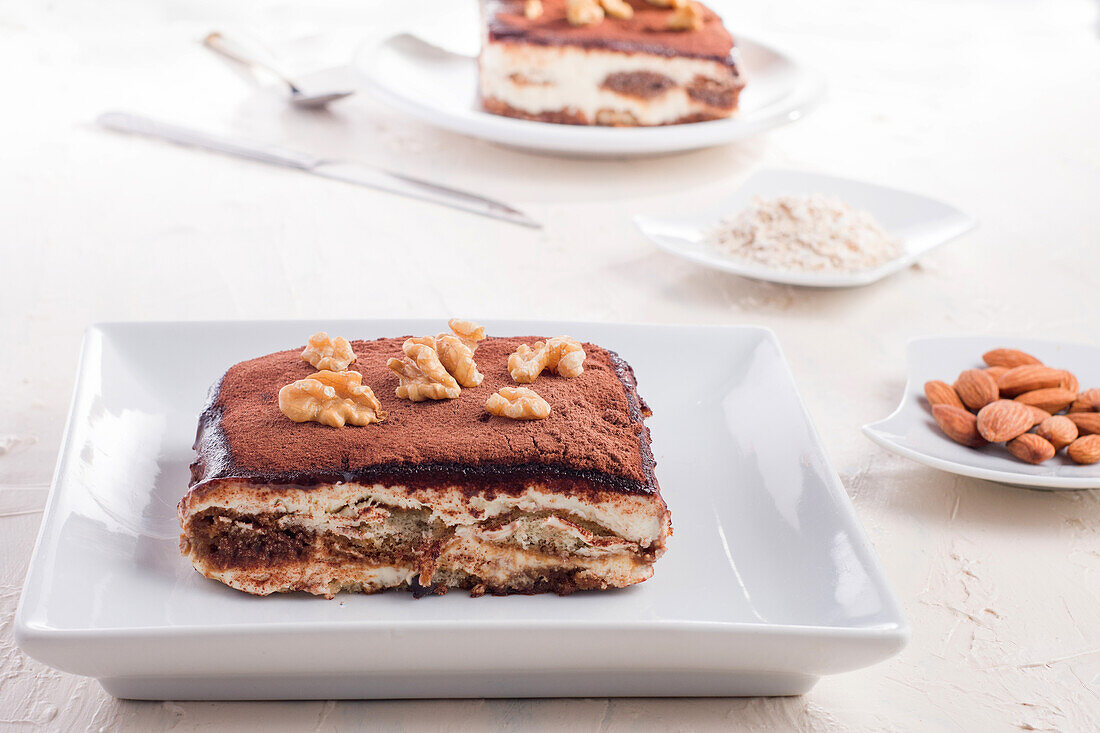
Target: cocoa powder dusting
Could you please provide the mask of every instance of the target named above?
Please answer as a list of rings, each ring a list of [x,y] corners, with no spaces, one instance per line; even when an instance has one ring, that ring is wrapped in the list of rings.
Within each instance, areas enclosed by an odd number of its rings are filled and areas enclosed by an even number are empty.
[[[634,12],[631,19],[606,18],[600,23],[577,26],[571,25],[566,18],[566,0],[542,0],[543,12],[537,19],[529,19],[524,15],[525,0],[488,0],[485,9],[490,39],[494,41],[513,41],[544,45],[570,45],[630,53],[648,53],[666,56],[682,56],[708,59],[735,66],[731,55],[734,42],[718,16],[710,8],[702,7],[704,25],[701,29],[689,32],[680,32],[668,29],[672,8],[654,6],[644,0],[627,0]]]
[[[479,387],[465,388],[458,399],[415,403],[395,397],[398,378],[386,365],[388,358],[401,356],[402,338],[351,342],[358,359],[348,368],[361,372],[389,415],[382,424],[337,429],[314,423],[294,423],[280,413],[276,396],[283,385],[310,375],[314,370],[300,358],[301,347],[243,362],[229,369],[202,420],[195,480],[218,478],[347,473],[382,467],[453,465],[464,467],[552,466],[575,472],[594,472],[636,485],[636,491],[655,485],[647,430],[640,420],[644,404],[637,398],[629,368],[615,354],[592,344],[584,344],[587,357],[583,374],[570,380],[545,371],[532,386],[553,408],[546,420],[518,421],[488,416],[483,407],[488,396],[504,386],[515,385],[507,370],[507,357],[522,343],[533,344],[539,337],[486,339],[476,350],[475,359],[485,378]]]

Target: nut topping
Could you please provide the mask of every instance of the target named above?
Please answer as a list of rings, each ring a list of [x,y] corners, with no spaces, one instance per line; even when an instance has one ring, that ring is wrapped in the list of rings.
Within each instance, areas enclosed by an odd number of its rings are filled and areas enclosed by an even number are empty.
[[[434,340],[440,362],[462,387],[475,387],[481,384],[484,377],[478,370],[473,357],[473,350],[457,336],[448,334],[441,334]]]
[[[589,25],[599,23],[604,19],[604,10],[597,0],[567,0],[566,7],[566,16],[569,23],[574,26]]]
[[[622,19],[628,19],[633,17],[633,8],[624,0],[599,0],[602,7],[606,14],[612,17]]]
[[[449,319],[448,324],[452,331],[472,352],[476,350],[478,343],[486,338],[485,327],[469,320],[453,319]]]
[[[405,356],[401,359],[391,358],[386,365],[400,377],[400,383],[396,390],[397,397],[415,402],[427,400],[453,399],[459,397],[461,390],[459,385],[443,366],[434,345],[435,340],[430,337],[408,338],[402,346]]]
[[[522,387],[505,387],[489,397],[485,404],[485,410],[496,416],[520,420],[529,420],[544,419],[548,417],[551,411],[550,405],[541,397],[530,388]]]
[[[693,2],[689,2],[681,6],[676,7],[669,19],[667,26],[669,30],[678,31],[694,31],[703,28],[704,19],[702,11],[698,3]]]
[[[561,376],[569,378],[579,376],[583,371],[583,363],[586,355],[580,343],[567,336],[552,337],[545,342],[539,341],[532,348],[523,343],[508,359],[508,368],[513,379],[519,383],[533,383],[544,369],[549,369]]]
[[[361,426],[384,421],[386,414],[369,386],[361,384],[362,376],[359,372],[322,370],[315,374],[284,386],[278,396],[280,410],[290,419],[296,422],[314,421],[336,428],[343,427],[346,423]]]
[[[346,370],[351,363],[355,361],[356,357],[348,341],[341,337],[331,338],[325,331],[319,331],[309,338],[307,345],[301,355],[301,359],[311,364],[315,369],[333,371],[337,372]]]

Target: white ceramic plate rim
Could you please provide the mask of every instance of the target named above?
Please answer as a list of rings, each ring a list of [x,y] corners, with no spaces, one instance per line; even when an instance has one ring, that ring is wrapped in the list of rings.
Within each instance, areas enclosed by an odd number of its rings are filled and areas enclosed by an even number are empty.
[[[923,394],[923,383],[917,384],[915,375],[909,373],[900,403],[890,415],[883,419],[863,426],[862,431],[868,438],[885,449],[931,467],[959,475],[1023,487],[1052,490],[1077,490],[1100,489],[1100,476],[1073,477],[1032,475],[1009,470],[1015,460],[1007,454],[1004,459],[1006,470],[991,469],[933,456],[895,441],[886,428],[915,408],[912,397],[918,393]],[[973,341],[979,344],[975,346],[975,354],[979,355],[985,351],[1007,343],[1038,352],[1045,347],[1050,348],[1065,344],[1061,342],[1013,338],[955,336],[951,337],[919,337],[910,340],[907,345],[907,366],[911,368],[912,360],[910,355],[914,349],[939,342]],[[1090,348],[1089,344],[1072,344],[1076,347]],[[948,374],[952,367],[947,365]],[[950,440],[941,436],[945,442]]]
[[[385,39],[359,56],[354,65],[364,74],[369,92],[389,106],[429,124],[476,138],[528,149],[599,157],[679,152],[727,143],[798,120],[813,111],[825,99],[826,79],[811,66],[757,35],[738,33],[735,40],[742,46],[754,45],[785,60],[797,73],[786,95],[757,110],[727,119],[657,127],[623,128],[565,125],[504,117],[473,108],[458,112],[409,95],[371,71],[378,65],[372,62],[393,45],[414,43],[433,48],[431,44],[409,33],[399,33]],[[463,56],[443,49],[435,49],[439,52]]]
[[[785,635],[811,634],[815,636],[908,638],[909,627],[897,598],[875,554],[871,552],[873,579],[898,621],[894,623],[849,627],[731,621],[718,622],[708,621],[628,621],[632,628],[666,628],[671,624],[682,625],[697,629],[743,630],[758,633]],[[101,322],[92,325],[86,330],[77,368],[77,376],[64,429],[62,442],[39,532],[34,546],[28,578],[33,576],[34,560],[52,517],[59,492],[55,488],[66,467],[66,461],[72,454],[72,424],[85,390],[89,389],[86,365],[89,354],[88,339],[112,328],[138,326],[149,328],[185,324],[194,327],[225,325],[224,321],[148,321],[144,322]],[[229,625],[221,627],[200,624],[84,629],[60,628],[24,622],[24,592],[17,611],[17,626],[26,632],[75,637],[97,637],[116,634],[120,636],[190,632],[196,630],[226,633],[241,633],[240,627]],[[465,620],[450,623],[451,630],[470,627],[521,628],[528,626],[579,629],[597,629],[624,626],[623,622],[529,620],[481,622]],[[841,509],[849,526],[866,547],[871,547],[847,494],[834,470],[830,466],[829,487],[832,498]],[[756,332],[774,344],[781,357],[784,374],[791,384],[797,385],[774,331],[767,327],[745,326],[691,326],[691,328]],[[390,623],[362,619],[354,622],[311,622],[310,630],[346,630],[350,628],[392,627]],[[641,323],[622,324],[573,322],[575,327],[628,325],[635,328],[676,329],[683,326]],[[801,412],[810,428],[815,448],[825,454],[817,430],[800,398]],[[241,327],[257,324],[294,326],[299,321],[279,320],[275,321],[237,321],[232,323]],[[279,624],[264,623],[263,630],[288,630],[302,627],[298,621]],[[542,322],[560,327],[561,322],[523,320],[509,323],[523,323],[534,332],[540,332]],[[406,620],[403,624],[447,627],[449,622]],[[401,320],[422,320],[428,323],[446,322],[446,318]],[[358,319],[355,323],[378,321],[384,322],[390,319]],[[333,327],[348,321],[336,320]]]
[[[635,215],[632,220],[641,233],[661,250],[704,266],[749,278],[777,283],[812,287],[831,288],[855,287],[871,284],[905,268],[930,251],[959,237],[976,228],[978,221],[943,202],[896,188],[840,177],[781,168],[768,168],[754,172],[738,189],[751,189],[757,176],[776,175],[797,176],[805,181],[803,189],[829,193],[830,184],[854,184],[909,197],[918,197],[947,207],[953,212],[951,224],[939,238],[922,238],[915,242],[906,241],[903,253],[898,257],[876,268],[854,272],[809,272],[772,268],[727,256],[721,253],[682,245],[672,237],[653,235],[653,231],[665,228],[670,225],[695,226],[702,219],[710,220],[710,226],[717,226],[720,221],[697,214],[669,216]]]
[[[818,675],[862,667],[893,655],[908,641],[910,631],[902,610],[835,471],[829,467],[818,435],[799,397],[798,405],[811,439],[806,447],[822,457],[825,470],[818,491],[837,512],[829,525],[841,528],[865,551],[859,562],[867,571],[867,581],[882,601],[877,620],[866,624],[824,625],[775,622],[692,620],[690,614],[679,619],[569,620],[526,619],[477,621],[473,620],[379,620],[363,617],[333,621],[316,620],[264,621],[256,624],[202,623],[146,623],[139,626],[102,625],[91,628],[51,623],[42,603],[59,600],[46,590],[54,582],[42,566],[45,537],[57,537],[57,523],[65,516],[58,502],[72,502],[72,495],[58,490],[62,477],[73,477],[65,463],[79,459],[73,419],[81,419],[89,397],[97,393],[98,370],[90,369],[113,329],[137,326],[146,329],[183,324],[146,322],[142,324],[104,324],[90,327],[81,354],[77,381],[51,490],[14,625],[16,641],[32,655],[64,669],[99,677],[112,677],[90,670],[88,656],[102,659],[114,643],[140,644],[160,641],[178,645],[194,639],[224,638],[229,645],[248,644],[248,638],[270,641],[273,633],[331,641],[331,635],[360,632],[429,633],[523,633],[531,630],[553,632],[659,632],[665,639],[672,635],[714,635],[747,643],[754,639],[784,640],[797,645],[786,649],[836,642],[847,653],[825,663],[833,668],[806,672]],[[697,331],[716,330],[753,338],[753,342],[768,342],[781,362],[774,370],[796,390],[794,379],[773,332],[759,327],[686,327]],[[239,321],[232,324],[243,329],[265,327],[301,330],[317,325],[317,321],[249,321]],[[402,319],[398,321],[378,320],[330,321],[331,328],[363,327],[398,322],[408,328],[415,321]],[[502,329],[530,332],[545,330],[538,321],[500,321]],[[587,328],[608,329],[626,324],[573,324],[574,330]],[[226,326],[226,321],[211,323],[187,322],[186,327]],[[130,663],[102,660],[95,664],[118,669]],[[629,325],[632,329],[646,328],[676,330],[684,327]],[[437,326],[441,318],[421,322]],[[558,321],[550,330],[567,326]],[[26,604],[33,598],[33,610]]]

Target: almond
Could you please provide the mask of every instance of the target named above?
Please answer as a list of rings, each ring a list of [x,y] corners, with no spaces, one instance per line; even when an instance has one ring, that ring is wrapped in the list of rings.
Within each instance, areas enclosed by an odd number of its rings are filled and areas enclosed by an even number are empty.
[[[1024,352],[1014,349],[1001,348],[992,350],[984,354],[983,359],[988,366],[1001,366],[1009,368],[1024,365],[1033,364],[1037,365],[1042,363],[1039,359]]]
[[[979,369],[972,369],[961,372],[953,388],[965,406],[975,411],[998,399],[999,395],[996,381],[989,375]]]
[[[997,400],[985,406],[978,412],[976,420],[977,429],[983,438],[990,442],[1005,442],[1017,437],[1031,428],[1032,424],[1032,414],[1029,408],[1022,403],[1011,400]]]
[[[1010,367],[1002,366],[992,366],[984,369],[983,371],[993,377],[996,382],[1002,375],[1008,371]]]
[[[1073,422],[1074,422],[1080,434],[1100,434],[1100,413],[1071,413],[1065,416]]]
[[[1077,439],[1068,446],[1067,453],[1071,459],[1080,464],[1092,464],[1100,461],[1100,435],[1087,435]]]
[[[983,446],[986,442],[978,432],[974,415],[962,408],[944,404],[937,404],[932,406],[932,415],[941,429],[948,437],[956,442],[972,447]]]
[[[1072,413],[1081,412],[1085,412],[1100,411],[1100,389],[1093,388],[1081,393],[1070,407],[1068,411]]]
[[[1079,392],[1079,382],[1075,375],[1068,371],[1062,369],[1062,380],[1060,386],[1065,389],[1069,390],[1075,394]]]
[[[963,409],[964,405],[952,386],[940,380],[934,380],[925,383],[924,388],[925,395],[930,405],[943,404],[951,405]]]
[[[1019,402],[1040,408],[1050,413],[1057,413],[1068,407],[1075,399],[1077,393],[1058,387],[1034,390],[1024,393],[1014,398]]]
[[[1032,414],[1033,426],[1041,423],[1045,420],[1051,417],[1050,413],[1038,407],[1029,404],[1028,406]]]
[[[1026,462],[1034,464],[1041,463],[1053,457],[1057,451],[1050,442],[1036,434],[1030,433],[1025,433],[1007,443],[1006,447],[1015,457]]]
[[[1040,423],[1035,433],[1050,442],[1054,446],[1055,450],[1059,450],[1076,440],[1078,436],[1078,430],[1075,424],[1068,418],[1064,416],[1052,416]]]
[[[1062,371],[1039,365],[1025,365],[1011,368],[996,381],[1001,396],[1010,397],[1040,389],[1058,387],[1062,384]]]

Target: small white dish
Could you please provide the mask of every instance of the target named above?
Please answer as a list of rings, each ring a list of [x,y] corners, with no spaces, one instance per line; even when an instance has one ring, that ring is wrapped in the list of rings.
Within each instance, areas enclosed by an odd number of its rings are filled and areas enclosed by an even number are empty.
[[[432,332],[442,321],[148,323],[100,325],[88,331],[58,467],[16,618],[15,637],[27,654],[65,671],[95,677],[115,696],[151,699],[201,699],[749,695],[799,695],[821,676],[867,666],[895,654],[908,640],[908,625],[810,422],[773,333],[757,327],[673,327],[579,323],[487,322],[489,334],[565,333],[614,348],[634,366],[642,394],[655,412],[649,423],[662,491],[672,512],[675,534],[651,581],[620,591],[472,599],[464,591],[414,601],[411,594],[343,595],[331,601],[299,594],[252,597],[202,577],[179,554],[175,505],[187,488],[196,418],[210,384],[235,362],[287,347],[323,328],[355,339]],[[696,354],[692,380],[683,378],[682,356]]]
[[[908,379],[901,403],[890,416],[880,421],[863,426],[864,434],[882,447],[926,465],[959,475],[1038,489],[1100,489],[1100,464],[1082,466],[1074,463],[1061,452],[1052,459],[1039,465],[1031,465],[1015,459],[1001,446],[988,446],[977,449],[961,445],[946,437],[935,422],[923,394],[924,382],[937,379],[951,383],[961,370],[983,366],[981,355],[992,349],[1004,347],[1024,350],[1050,365],[1074,372],[1083,387],[1100,384],[1100,347],[1029,339],[983,337],[941,337],[913,339],[907,346]]]
[[[664,251],[706,266],[750,278],[793,285],[835,288],[867,285],[894,273],[911,264],[928,251],[969,231],[977,225],[974,219],[945,203],[919,195],[883,186],[820,174],[782,170],[763,170],[754,174],[730,197],[690,214],[663,216],[636,215],[633,220],[642,233]],[[868,211],[888,233],[901,239],[904,251],[900,256],[876,268],[854,272],[804,271],[773,268],[729,256],[714,248],[707,240],[708,234],[724,219],[731,218],[748,206],[755,196],[770,197],[819,193],[838,197],[854,208]]]
[[[502,117],[482,110],[477,96],[477,58],[445,50],[406,33],[388,38],[356,61],[373,93],[390,106],[430,124],[459,133],[515,147],[546,152],[593,157],[644,155],[677,152],[724,144],[800,119],[817,106],[824,94],[824,79],[820,74],[772,46],[738,34],[737,47],[749,81],[741,95],[738,114],[731,119],[647,128],[620,128],[556,124]]]

